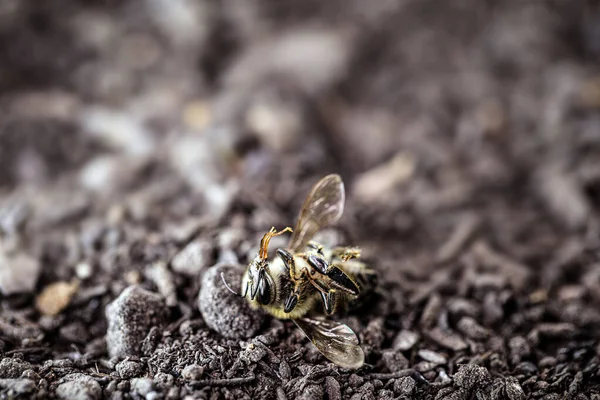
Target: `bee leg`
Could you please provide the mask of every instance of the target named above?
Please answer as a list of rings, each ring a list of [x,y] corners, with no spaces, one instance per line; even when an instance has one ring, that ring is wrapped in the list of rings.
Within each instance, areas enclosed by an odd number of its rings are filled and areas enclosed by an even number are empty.
[[[276,254],[281,258],[289,273],[292,278],[296,278],[296,273],[294,257],[293,256],[289,251],[282,249],[277,249]]]
[[[307,245],[309,247],[315,250],[320,254],[323,255],[323,246],[320,244],[314,241],[310,241]]]
[[[311,279],[310,282],[320,293],[326,315],[330,315],[333,313],[335,306],[335,290],[328,287],[326,283],[316,279]]]
[[[299,298],[297,294],[295,293],[291,293],[286,300],[284,304],[284,311],[285,313],[289,313],[294,309],[298,302]]]
[[[309,255],[306,260],[314,269],[327,276],[331,279],[333,284],[338,288],[353,295],[359,295],[359,286],[339,268],[337,266],[330,264],[322,258],[313,255]]]
[[[353,295],[359,295],[360,290],[357,284],[345,273],[341,269],[334,265],[331,265],[330,269],[326,275],[331,279],[331,284],[337,288]]]
[[[358,258],[360,257],[361,253],[360,249],[357,247],[338,247],[333,250],[333,255],[338,258],[339,258],[344,262],[345,262],[351,259]]]
[[[329,268],[331,267],[329,263],[324,259],[320,257],[311,254],[306,257],[307,262],[316,270],[322,274],[327,275],[328,273]]]

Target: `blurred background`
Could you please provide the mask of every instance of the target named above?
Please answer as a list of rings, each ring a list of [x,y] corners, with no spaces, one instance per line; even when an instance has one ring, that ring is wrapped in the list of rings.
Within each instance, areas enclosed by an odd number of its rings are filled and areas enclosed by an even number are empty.
[[[473,302],[480,323],[489,328],[512,322],[505,335],[528,334],[539,322],[568,322],[582,335],[598,333],[600,294],[599,242],[600,170],[600,9],[596,1],[572,0],[537,1],[427,0],[330,1],[58,0],[1,0],[0,5],[0,245],[0,286],[6,308],[32,307],[31,296],[51,282],[81,280],[83,287],[98,289],[68,318],[88,321],[103,314],[103,306],[131,282],[156,283],[146,266],[158,260],[172,260],[189,242],[202,243],[191,252],[194,261],[169,264],[180,301],[193,304],[198,289],[197,274],[217,261],[245,262],[268,227],[291,225],[310,186],[326,173],[338,172],[346,181],[347,209],[339,228],[345,238],[364,248],[365,257],[381,271],[390,300],[378,312],[390,338],[419,319],[427,299]],[[88,339],[102,336],[107,328],[102,320],[81,328]],[[466,311],[458,306],[450,309],[450,326]],[[55,346],[69,343],[68,332],[52,339]],[[529,307],[542,307],[538,314],[523,311]],[[45,320],[46,331],[59,328]]]

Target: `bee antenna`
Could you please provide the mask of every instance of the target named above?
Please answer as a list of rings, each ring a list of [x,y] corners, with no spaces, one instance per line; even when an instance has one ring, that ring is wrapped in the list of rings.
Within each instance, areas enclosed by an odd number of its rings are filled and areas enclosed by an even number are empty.
[[[227,282],[225,278],[224,273],[223,271],[220,271],[220,276],[223,283],[228,290],[233,294],[239,297],[243,297],[242,296],[231,288]]]
[[[281,235],[286,232],[293,232],[292,228],[288,227],[278,232],[273,226],[263,237],[261,241],[259,252],[259,257],[264,260],[266,260],[268,256],[268,249],[269,243],[272,237]]]

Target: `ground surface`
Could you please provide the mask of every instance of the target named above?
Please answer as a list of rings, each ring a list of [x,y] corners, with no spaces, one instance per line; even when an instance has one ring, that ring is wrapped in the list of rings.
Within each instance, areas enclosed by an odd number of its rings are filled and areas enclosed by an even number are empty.
[[[193,1],[189,0],[67,1],[2,0],[0,14],[0,397],[129,398],[255,398],[596,399],[600,397],[600,112],[600,11],[592,1],[479,1],[441,2],[436,0],[374,1]],[[381,274],[381,295],[369,308],[342,318],[359,334],[369,365],[354,373],[329,365],[290,323],[267,319],[252,340],[226,339],[209,329],[196,306],[203,273],[216,262],[244,263],[254,255],[261,235],[271,226],[291,225],[310,185],[327,173],[340,172],[348,186],[347,209],[337,230],[328,232],[363,248],[365,259]],[[109,311],[118,329],[107,337],[106,306],[131,284],[141,285]]]

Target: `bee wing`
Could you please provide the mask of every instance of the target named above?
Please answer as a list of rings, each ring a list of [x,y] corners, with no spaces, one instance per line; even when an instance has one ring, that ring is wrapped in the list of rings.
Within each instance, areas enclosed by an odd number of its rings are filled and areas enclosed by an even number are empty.
[[[344,185],[340,176],[336,174],[332,174],[326,176],[316,183],[307,197],[301,209],[295,229],[289,243],[288,248],[293,252],[301,252],[316,233],[322,228],[330,225],[336,222],[341,216],[344,210],[345,194]]]
[[[359,345],[359,341],[355,333],[346,325],[335,321],[324,319],[301,318],[292,320],[325,357],[337,365],[344,368],[353,369],[360,368],[364,362],[364,354],[362,349]]]

